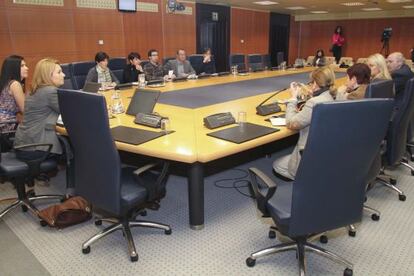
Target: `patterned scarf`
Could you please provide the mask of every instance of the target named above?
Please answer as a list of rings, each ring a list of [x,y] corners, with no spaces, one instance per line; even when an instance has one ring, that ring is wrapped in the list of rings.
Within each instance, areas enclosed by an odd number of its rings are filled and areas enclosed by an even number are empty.
[[[107,82],[112,82],[112,79],[108,68],[105,70],[98,65],[97,64],[96,68],[98,75],[98,83]]]

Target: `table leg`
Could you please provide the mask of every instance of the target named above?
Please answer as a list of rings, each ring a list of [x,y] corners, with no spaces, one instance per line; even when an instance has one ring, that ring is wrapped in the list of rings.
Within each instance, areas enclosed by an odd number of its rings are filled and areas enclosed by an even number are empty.
[[[190,168],[188,178],[188,185],[189,207],[189,213],[190,227],[194,230],[200,230],[204,228],[204,179],[203,164],[198,162],[197,162],[190,165]]]

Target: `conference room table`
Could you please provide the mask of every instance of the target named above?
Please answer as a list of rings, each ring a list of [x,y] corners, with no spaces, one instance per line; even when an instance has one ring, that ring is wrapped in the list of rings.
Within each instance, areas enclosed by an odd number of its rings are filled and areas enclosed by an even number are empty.
[[[237,120],[238,112],[246,112],[246,122],[268,127],[272,127],[271,123],[264,120],[271,115],[263,117],[256,114],[256,106],[272,94],[276,90],[250,96],[237,97],[233,100],[189,108],[177,105],[163,103],[162,99],[164,94],[179,91],[184,91],[184,98],[186,89],[198,90],[203,89],[207,91],[215,85],[233,84],[237,82],[250,83],[245,81],[256,80],[276,77],[296,77],[292,74],[305,73],[308,80],[308,73],[315,68],[308,68],[280,71],[267,71],[251,73],[246,76],[236,76],[232,75],[206,78],[181,82],[167,82],[165,86],[152,89],[161,91],[160,101],[155,106],[154,111],[170,119],[170,128],[175,132],[138,145],[134,145],[116,141],[116,145],[119,150],[131,153],[179,162],[188,166],[188,187],[189,221],[191,228],[198,230],[204,228],[204,166],[222,158],[231,156],[287,137],[297,133],[282,126],[278,126],[279,131],[239,144],[208,136],[210,132],[235,126],[234,124],[213,130],[207,129],[203,123],[203,118],[216,113],[231,112]],[[115,115],[115,117],[110,119],[110,127],[122,126],[143,129],[153,131],[161,131],[148,127],[135,124],[133,116],[124,113]],[[120,92],[124,106],[127,107],[137,87],[133,87]],[[276,99],[287,99],[290,95],[288,89],[277,95]],[[110,105],[113,91],[101,92],[106,98],[108,105]],[[216,93],[207,98],[214,101],[214,97],[221,93]],[[59,129],[61,133],[65,129]],[[281,104],[282,109],[286,108]]]

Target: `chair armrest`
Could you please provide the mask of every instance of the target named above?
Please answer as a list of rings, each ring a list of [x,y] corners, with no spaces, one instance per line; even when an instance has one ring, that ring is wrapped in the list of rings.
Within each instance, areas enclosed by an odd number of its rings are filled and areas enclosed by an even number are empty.
[[[40,167],[41,163],[47,159],[53,146],[52,144],[44,143],[36,143],[32,144],[28,144],[15,147],[14,148],[15,150],[19,150],[32,147],[43,146],[47,147],[47,149],[41,157],[39,158],[27,161],[22,161],[24,162],[28,165],[30,174],[31,176],[35,176],[40,174]]]
[[[48,148],[45,152],[48,154],[49,154],[53,146],[52,144],[46,143],[35,143],[33,144],[28,144],[14,147],[15,150],[19,150],[32,147],[45,146],[49,147]]]
[[[169,162],[163,161],[164,162],[153,163],[149,164],[137,169],[133,172],[135,180],[146,189],[148,194],[147,201],[151,202],[158,201],[165,196],[166,191],[165,188],[168,172],[169,166]],[[144,172],[148,172],[151,168],[152,169],[158,167],[162,167],[161,170],[156,170],[159,172],[150,172],[156,175],[156,180],[152,183],[147,183],[144,181],[140,181],[141,176]]]
[[[155,167],[161,164],[157,163],[151,163],[139,168],[136,170],[134,172],[135,175],[140,175],[146,171]]]
[[[268,212],[266,206],[268,201],[274,194],[277,188],[277,184],[273,181],[263,172],[256,168],[249,168],[249,172],[251,180],[252,187],[254,192],[257,203],[258,209],[262,212],[264,216],[268,216]],[[257,179],[259,178],[266,187],[260,185]],[[260,188],[266,188],[264,190]],[[266,190],[266,194],[264,193]]]

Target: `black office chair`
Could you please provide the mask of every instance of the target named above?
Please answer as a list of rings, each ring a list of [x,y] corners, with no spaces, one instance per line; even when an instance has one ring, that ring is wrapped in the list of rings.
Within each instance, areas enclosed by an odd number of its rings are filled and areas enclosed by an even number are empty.
[[[266,55],[262,55],[262,59],[263,63],[264,66],[270,69],[272,66],[270,56],[269,54],[264,54]]]
[[[90,62],[76,62],[72,63],[71,70],[72,68],[72,78],[73,88],[77,90],[79,90],[83,88],[85,83],[86,77],[89,71],[92,67],[96,66],[96,63],[92,61],[88,61]]]
[[[141,66],[144,70],[145,65],[149,63],[149,60],[141,60]]]
[[[167,64],[169,60],[173,60],[177,58],[173,57],[165,57],[167,58],[163,58],[163,65],[166,65]]]
[[[168,162],[161,162],[162,168],[160,173],[154,171],[156,163],[138,169],[131,167],[121,167],[120,158],[110,131],[105,99],[102,95],[69,90],[58,89],[58,95],[60,108],[67,132],[73,147],[75,166],[76,193],[86,199],[95,207],[104,211],[114,217],[95,220],[95,225],[100,225],[104,221],[112,224],[83,243],[82,252],[87,255],[90,251],[90,245],[109,234],[117,230],[122,230],[127,241],[131,261],[137,261],[138,258],[130,228],[139,226],[162,229],[167,234],[171,234],[171,228],[167,225],[133,219],[146,208],[158,209],[160,200],[165,196],[165,186],[167,178]],[[91,106],[95,108],[91,113]]]
[[[71,65],[72,67],[71,63],[66,63],[68,64],[61,64],[62,71],[65,75],[64,79],[64,83],[62,87],[60,88],[67,89],[73,89],[72,72]]]
[[[57,161],[54,159],[47,159],[48,156],[52,148],[52,144],[32,144],[28,145],[24,145],[13,148],[23,150],[28,148],[31,149],[37,146],[43,146],[47,147],[47,150],[41,158],[27,162],[20,161],[16,156],[14,151],[2,152],[0,156],[0,177],[11,182],[15,187],[17,194],[17,199],[10,205],[0,212],[0,220],[8,213],[17,207],[21,206],[23,212],[27,212],[29,210],[37,217],[39,211],[33,203],[34,201],[56,199],[61,201],[65,199],[65,196],[61,195],[35,195],[34,191],[27,192],[25,184],[33,187],[34,178],[38,176],[42,173],[45,173],[53,171],[57,169]],[[42,226],[46,225],[42,220],[40,222]]]
[[[126,65],[126,59],[122,57],[117,57],[115,58],[110,58],[108,61],[108,67],[113,73],[116,76],[120,83],[124,83],[123,76],[123,71]]]
[[[202,54],[193,54],[188,57],[188,59],[191,65],[196,72],[197,75],[201,73],[202,69],[203,63],[204,58]]]
[[[258,54],[251,54],[247,55],[247,58],[249,70],[256,71],[264,70],[264,66],[262,58],[262,55]]]
[[[229,58],[229,62],[230,68],[237,65],[239,71],[242,70],[246,70],[245,60],[245,56],[242,54],[231,54]]]
[[[294,241],[286,244],[279,244],[251,254],[245,263],[249,266],[254,266],[258,258],[271,254],[291,250],[296,250],[298,258],[300,275],[305,275],[305,251],[311,251],[345,265],[344,275],[352,275],[352,264],[335,254],[308,242],[317,234],[353,224],[361,220],[363,204],[365,193],[365,185],[369,168],[377,152],[386,130],[393,106],[392,100],[382,99],[324,103],[316,105],[313,111],[308,140],[294,182],[278,185],[262,172],[255,168],[249,169],[253,188],[258,208],[265,216],[270,216],[276,224],[279,231]]]

